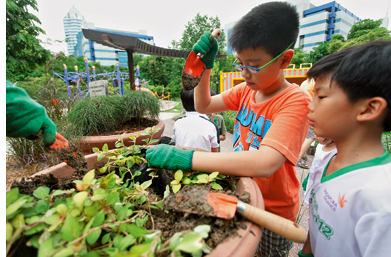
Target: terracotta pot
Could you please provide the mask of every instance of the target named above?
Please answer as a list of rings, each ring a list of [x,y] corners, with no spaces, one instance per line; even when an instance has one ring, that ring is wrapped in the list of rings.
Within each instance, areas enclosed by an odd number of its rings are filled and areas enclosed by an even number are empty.
[[[218,245],[208,256],[213,257],[253,257],[259,244],[262,234],[262,228],[258,225],[248,221],[244,223],[246,228],[240,228],[238,231],[238,236],[228,238],[226,241]],[[238,182],[236,191],[240,194],[246,191],[250,193],[250,204],[259,208],[264,209],[264,201],[260,190],[254,180],[248,177],[242,177]],[[64,163],[61,163],[39,172],[33,175],[41,175],[51,173],[58,178],[70,176],[75,170]],[[97,159],[97,154],[91,154],[86,156],[88,169],[93,169],[96,164],[106,163],[108,159],[104,159],[98,162]]]
[[[111,135],[109,136],[88,136],[83,138],[81,143],[80,148],[84,155],[88,155],[93,153],[92,147],[96,147],[101,150],[104,144],[107,143],[109,149],[115,149],[115,143],[117,142],[121,135]],[[159,122],[154,128],[161,128],[158,132],[153,135],[153,139],[160,139],[164,131],[165,123],[160,119]],[[142,130],[136,132],[125,134],[123,138],[124,140],[124,145],[129,146],[134,143],[129,139],[129,136],[135,136],[146,131]],[[143,140],[151,137],[142,135],[137,138],[136,143],[138,145],[144,145],[145,143]]]

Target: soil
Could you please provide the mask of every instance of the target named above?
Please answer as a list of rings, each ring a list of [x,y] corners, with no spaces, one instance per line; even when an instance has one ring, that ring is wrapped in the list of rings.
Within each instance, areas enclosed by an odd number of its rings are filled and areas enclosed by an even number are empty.
[[[185,91],[189,91],[195,88],[199,83],[204,72],[201,73],[200,77],[195,77],[185,72],[186,67],[185,65],[182,71],[182,86]]]
[[[141,118],[139,122],[137,119],[132,119],[124,123],[119,125],[115,131],[102,132],[102,133],[93,132],[90,136],[101,136],[116,135],[120,135],[124,133],[131,133],[142,130],[146,129],[148,127],[152,127],[158,124],[159,121],[145,118]]]
[[[153,223],[150,219],[146,225],[146,229],[150,230],[154,229],[161,230],[165,239],[172,237],[175,233],[180,232],[193,230],[197,225],[207,224],[211,226],[209,237],[206,242],[212,249],[229,237],[237,235],[237,230],[241,227],[245,227],[244,220],[236,216],[232,219],[222,219],[202,214],[192,214],[176,210],[170,210],[168,214],[159,209],[150,209],[152,216]],[[14,182],[11,187],[18,187],[21,194],[31,195],[36,188],[43,185],[47,186],[52,190],[67,190],[76,187],[72,180],[82,180],[86,170],[77,170],[71,177],[59,179],[50,174],[32,177],[27,180],[23,179],[19,182]],[[181,189],[177,194],[171,193],[166,199],[174,199],[177,197],[188,200],[188,205],[192,205],[196,204],[198,196],[206,194],[209,192],[217,192],[235,196],[248,203],[250,198],[248,192],[240,196],[233,190],[233,188],[229,183],[224,181],[221,185],[224,189],[219,191],[213,190],[209,185],[193,185],[192,187],[186,186]],[[162,200],[165,188],[174,178],[172,171],[160,170],[157,173],[158,177],[154,178],[150,188],[148,198],[154,202]],[[147,174],[147,165],[143,165],[138,168],[134,169],[132,173],[137,169]],[[95,167],[95,178],[105,175],[99,172],[99,167]],[[164,207],[170,206],[170,200],[163,200]],[[144,180],[142,174],[138,180],[141,184]],[[159,256],[167,256],[167,253],[163,253]],[[68,152],[67,158],[71,157]]]

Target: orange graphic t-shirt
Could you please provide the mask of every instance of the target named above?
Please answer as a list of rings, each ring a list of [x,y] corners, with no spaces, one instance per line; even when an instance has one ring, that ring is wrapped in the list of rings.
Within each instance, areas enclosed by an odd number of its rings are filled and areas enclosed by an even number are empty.
[[[237,111],[237,115],[233,132],[233,151],[245,151],[258,150],[261,144],[275,149],[285,156],[287,160],[274,174],[267,178],[254,178],[262,193],[264,200],[266,210],[285,218],[295,221],[299,208],[299,192],[300,184],[296,174],[295,167],[301,147],[307,133],[309,127],[307,119],[308,110],[307,107],[311,100],[310,95],[300,89],[298,85],[293,84],[278,95],[267,101],[259,104],[255,103],[255,97],[256,91],[252,90],[243,83],[221,94],[225,103],[230,110]]]

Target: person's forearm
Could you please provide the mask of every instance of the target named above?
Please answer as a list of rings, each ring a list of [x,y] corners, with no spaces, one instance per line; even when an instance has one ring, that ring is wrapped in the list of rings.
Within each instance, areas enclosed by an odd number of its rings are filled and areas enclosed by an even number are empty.
[[[312,253],[310,242],[310,235],[308,231],[308,234],[307,239],[303,246],[301,253],[304,255],[311,255]]]
[[[194,98],[195,108],[197,112],[203,113],[207,113],[206,111],[211,100],[210,89],[210,79],[211,69],[206,69],[203,74],[199,83],[195,88],[194,91]]]
[[[226,139],[226,135],[220,135],[220,141],[224,141]]]
[[[217,171],[221,174],[235,176],[260,177],[269,177],[278,169],[282,166],[286,159],[285,157],[273,149],[270,151],[266,146],[256,151],[230,152],[216,153],[194,152],[192,162],[192,169],[207,172],[212,172]]]

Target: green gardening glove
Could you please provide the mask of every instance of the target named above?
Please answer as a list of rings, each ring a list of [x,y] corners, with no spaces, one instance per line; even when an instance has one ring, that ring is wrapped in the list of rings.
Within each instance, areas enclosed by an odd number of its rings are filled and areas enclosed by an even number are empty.
[[[189,171],[191,170],[192,160],[194,150],[187,150],[181,149],[177,147],[164,144],[159,144],[147,150],[146,154],[146,158],[148,162],[148,167],[158,167],[169,170],[179,170]]]
[[[29,137],[43,129],[44,144],[48,146],[52,145],[56,139],[56,127],[52,120],[47,116],[45,108],[28,96],[28,94],[22,89],[15,86],[10,82],[6,80],[6,137]]]
[[[218,44],[216,38],[210,33],[212,32],[206,31],[208,32],[204,32],[204,34],[197,42],[193,47],[192,51],[196,54],[200,53],[204,57],[200,60],[206,65],[206,69],[212,69],[214,66],[214,60],[217,54],[218,48]]]

